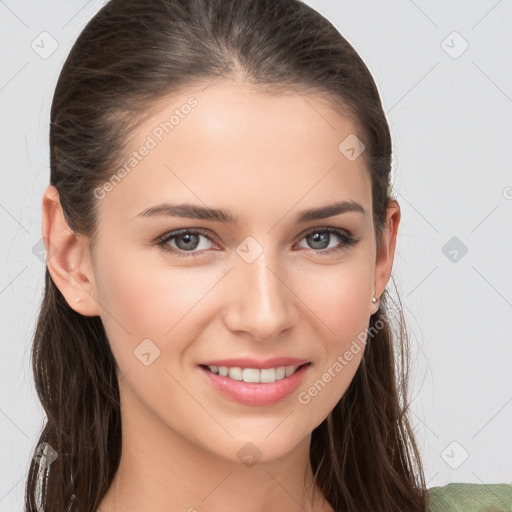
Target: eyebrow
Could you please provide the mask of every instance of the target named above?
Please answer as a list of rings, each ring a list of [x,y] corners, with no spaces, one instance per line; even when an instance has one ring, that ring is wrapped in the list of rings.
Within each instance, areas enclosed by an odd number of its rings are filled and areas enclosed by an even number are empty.
[[[191,204],[177,204],[163,203],[146,209],[139,213],[136,217],[140,217],[145,218],[159,216],[168,216],[215,221],[231,224],[238,224],[238,219],[229,212],[221,209],[209,208]],[[327,218],[349,212],[358,212],[365,216],[368,214],[361,204],[354,201],[341,201],[317,208],[304,210],[297,215],[296,222],[300,223]]]

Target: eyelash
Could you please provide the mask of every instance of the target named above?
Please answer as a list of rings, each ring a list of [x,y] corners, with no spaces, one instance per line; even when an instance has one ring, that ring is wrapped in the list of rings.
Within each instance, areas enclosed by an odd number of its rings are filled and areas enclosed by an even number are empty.
[[[167,245],[169,241],[186,234],[199,235],[203,236],[213,243],[213,240],[203,230],[187,229],[181,229],[183,230],[174,231],[170,233],[166,233],[164,236],[159,238],[156,242],[160,249],[166,252],[174,254],[180,257],[193,257],[193,258],[201,256],[203,251],[185,251],[171,248]],[[314,233],[326,233],[335,234],[342,242],[341,246],[335,248],[320,250],[310,249],[313,251],[321,255],[327,255],[348,250],[352,246],[356,244],[358,240],[348,234],[343,230],[326,226],[325,228],[315,228],[305,233],[299,241]]]

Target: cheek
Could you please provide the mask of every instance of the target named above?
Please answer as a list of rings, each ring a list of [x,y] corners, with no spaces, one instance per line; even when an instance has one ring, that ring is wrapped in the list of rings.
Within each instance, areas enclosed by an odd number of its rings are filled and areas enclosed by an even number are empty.
[[[99,302],[102,309],[101,316],[112,350],[120,367],[124,370],[133,363],[133,350],[146,338],[157,340],[164,327],[154,320],[158,317],[160,301],[154,288],[155,273],[146,267],[134,256],[128,255],[130,251],[124,250],[113,242],[108,249],[103,251],[102,256],[98,257],[98,266],[94,271]]]
[[[134,353],[143,341],[149,339],[156,346],[155,353],[160,351],[158,363],[163,364],[165,360],[171,359],[184,350],[203,319],[197,317],[205,314],[203,301],[219,279],[217,274],[200,269],[171,269],[160,264],[148,264],[142,253],[136,257],[127,257],[126,252],[118,254],[111,247],[107,256],[98,259],[102,265],[95,270],[95,276],[98,293],[98,300],[103,310],[101,316],[114,355],[121,369],[125,372],[138,362],[134,357]]]
[[[307,315],[314,321],[318,338],[317,343],[322,353],[313,378],[307,383],[307,387],[300,390],[304,393],[299,396],[299,402],[305,405],[311,402],[321,406],[322,414],[327,414],[336,404],[343,395],[350,384],[360,364],[365,348],[370,315],[371,299],[373,288],[372,273],[365,264],[358,263],[341,265],[333,272],[333,268],[320,270],[315,273],[314,283],[309,279],[303,282],[301,296],[311,312]]]
[[[324,342],[328,341],[328,346],[342,348],[352,336],[357,336],[361,330],[368,326],[373,288],[373,275],[371,267],[364,262],[354,257],[335,266],[325,267],[318,266],[312,271],[305,269],[301,276],[300,297],[311,312],[309,316],[316,319],[320,332],[325,333]]]

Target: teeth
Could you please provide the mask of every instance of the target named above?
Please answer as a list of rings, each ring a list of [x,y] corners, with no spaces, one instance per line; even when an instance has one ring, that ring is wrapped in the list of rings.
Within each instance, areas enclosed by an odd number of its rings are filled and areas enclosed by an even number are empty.
[[[297,368],[297,367],[290,366],[286,366],[285,369],[285,376],[287,377],[293,374]]]
[[[270,382],[275,381],[275,370],[273,371],[274,375],[271,379],[269,375],[269,370],[261,370],[255,369],[247,368],[241,370],[241,379],[245,382],[255,383],[262,382],[267,382],[264,377],[269,376]],[[232,373],[234,369],[230,369],[229,375],[232,379]],[[237,371],[241,369],[236,368]],[[270,370],[272,373],[272,368]],[[238,377],[238,372],[236,374]]]
[[[233,379],[234,380],[242,380],[243,374],[242,369],[238,367],[232,367],[234,368],[229,368],[229,372],[228,374],[229,378]]]
[[[276,368],[260,369],[249,368],[213,366],[207,366],[211,372],[222,376],[227,376],[232,379],[246,382],[249,383],[272,383],[283,378],[288,377],[294,373],[298,367],[294,366],[281,366]]]

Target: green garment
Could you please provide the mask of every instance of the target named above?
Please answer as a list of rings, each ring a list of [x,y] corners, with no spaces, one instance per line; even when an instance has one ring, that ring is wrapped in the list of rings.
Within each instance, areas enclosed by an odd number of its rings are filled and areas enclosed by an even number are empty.
[[[463,483],[451,483],[441,487],[433,487],[428,490],[429,502],[429,512],[512,512],[512,484],[485,484]]]

